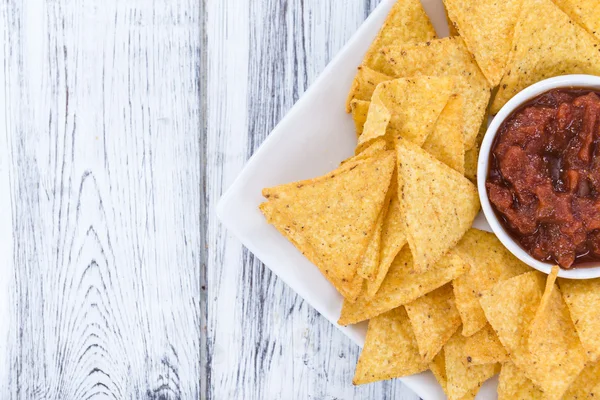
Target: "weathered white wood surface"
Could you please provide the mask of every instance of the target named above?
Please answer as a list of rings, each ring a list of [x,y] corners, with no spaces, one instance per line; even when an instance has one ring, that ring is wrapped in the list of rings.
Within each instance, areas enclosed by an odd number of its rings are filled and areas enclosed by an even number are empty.
[[[7,0],[0,7],[1,54],[0,137],[0,399],[306,399],[416,398],[397,381],[356,388],[350,385],[359,349],[267,270],[219,225],[213,212],[219,198],[257,147],[377,4],[378,0],[79,0]]]
[[[204,253],[201,210],[203,203],[202,173],[203,161],[201,79],[203,11],[197,0],[26,0],[7,0],[0,7],[0,24],[2,63],[0,67],[0,351],[0,399],[191,399],[204,397],[204,367],[200,360],[202,331],[200,272]]]
[[[351,383],[360,349],[279,280],[219,224],[214,213],[209,213],[208,230],[208,267],[207,271],[209,304],[208,339],[211,394],[217,399],[416,399],[415,395],[398,381],[381,383],[355,388]],[[358,0],[221,0],[208,3],[207,12],[208,63],[207,112],[208,133],[207,146],[207,192],[209,209],[213,210],[221,194],[235,178],[249,157],[355,31],[378,1]]]

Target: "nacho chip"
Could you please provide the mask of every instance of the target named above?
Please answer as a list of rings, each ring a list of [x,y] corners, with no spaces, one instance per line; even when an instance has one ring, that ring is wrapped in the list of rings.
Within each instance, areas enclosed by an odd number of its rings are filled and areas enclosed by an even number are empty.
[[[406,305],[405,306],[418,345],[419,351],[424,361],[430,362],[443,346],[457,330],[462,322],[454,304],[454,298],[451,284],[447,284],[429,293]]]
[[[429,365],[429,367],[438,382],[443,389],[446,394],[448,394],[447,389],[447,381],[445,360],[444,351],[442,350],[437,354],[433,360]],[[477,387],[472,389],[463,397],[459,400],[474,400],[480,388]]]
[[[367,299],[374,297],[386,277],[392,263],[400,251],[406,243],[406,237],[401,219],[399,201],[397,194],[397,185],[393,185],[394,187],[389,189],[392,194],[392,198],[384,222],[382,233],[380,257],[380,262],[377,269],[377,273],[374,280],[367,282]]]
[[[525,376],[512,362],[509,361],[503,364],[499,378],[498,391],[498,400],[533,399],[544,399],[544,393],[534,385],[532,381]]]
[[[465,126],[465,150],[472,148],[486,112],[490,96],[490,88],[487,80],[468,51],[461,37],[450,37],[423,43],[403,46],[396,48],[383,49],[383,53],[394,68],[396,77],[408,77],[420,75],[439,76],[451,76],[455,83],[455,92],[462,94],[467,105],[464,110]]]
[[[464,175],[465,150],[464,149],[464,116],[463,112],[464,102],[461,95],[454,95],[449,98],[448,102],[439,117],[432,132],[424,142],[423,149],[445,164],[460,173]]]
[[[492,327],[488,324],[483,328],[471,336],[466,338],[465,345],[465,350],[466,358],[462,361],[468,365],[477,365],[503,363],[509,360],[508,354],[502,345]]]
[[[358,141],[358,148],[367,145],[373,140],[386,135],[390,138],[400,136],[421,146],[434,129],[435,125],[453,90],[453,82],[451,78],[422,76],[413,78],[404,78],[381,83],[373,94],[364,130]]]
[[[380,260],[381,239],[382,235],[384,220],[390,205],[391,197],[391,192],[389,189],[384,204],[384,206],[379,215],[368,245],[357,272],[359,275],[365,279],[374,280]]]
[[[403,307],[399,307],[370,320],[363,349],[360,355],[353,381],[354,385],[358,385],[415,374],[427,370],[427,364],[422,361],[418,351],[417,344],[406,313]]]
[[[348,113],[352,111],[351,103],[355,100],[370,101],[374,91],[379,83],[393,79],[393,77],[378,72],[366,66],[363,65],[358,67],[358,72],[352,84],[347,102],[346,109]]]
[[[560,279],[559,284],[564,299],[569,309],[571,317],[583,346],[587,353],[588,359],[595,362],[600,360],[600,279],[586,280],[576,280]]]
[[[370,105],[370,101],[360,100],[353,100],[351,103],[351,109],[352,115],[355,125],[357,137],[358,137],[362,134],[367,117],[368,111]]]
[[[405,225],[407,240],[414,258],[415,270],[421,272],[428,270],[450,249],[454,247],[471,225],[479,210],[479,201],[476,187],[462,175],[439,161],[414,144],[402,139],[397,141],[396,146],[398,161],[398,186],[402,219]]]
[[[444,347],[444,353],[446,368],[447,386],[448,400],[459,399],[466,395],[473,389],[479,389],[484,382],[495,374],[495,364],[481,365],[471,365],[467,366],[461,361],[466,357],[465,348],[465,342],[466,338],[461,335],[460,332],[456,332]]]
[[[348,325],[369,319],[390,310],[409,303],[430,292],[440,287],[466,272],[468,265],[458,256],[451,251],[431,270],[422,274],[416,273],[413,268],[412,257],[409,249],[406,245],[400,252],[392,264],[386,277],[375,297],[370,300],[363,291],[354,303],[344,300],[340,318],[338,322],[341,325]]]
[[[530,268],[515,257],[504,247],[494,234],[476,229],[470,229],[457,245],[457,249],[471,267],[468,272],[453,282],[456,304],[463,322],[463,335],[470,336],[482,329],[487,323],[484,312],[479,303],[479,299],[482,293],[492,288],[497,283],[531,270]]]
[[[600,39],[600,2],[597,0],[553,0],[554,3],[574,21],[580,25],[597,38]]]
[[[523,8],[516,26],[515,31],[512,50],[506,72],[500,83],[498,92],[492,104],[492,113],[496,114],[507,101],[524,88],[544,79],[560,75],[571,74],[585,74],[600,75],[600,42],[581,27],[575,23],[550,0],[529,0],[523,3]]]
[[[390,46],[395,46],[406,43],[414,42],[418,43],[436,38],[435,31],[419,0],[398,0],[391,10],[378,35],[371,45],[364,58],[363,64],[377,71],[388,74],[393,72],[384,58],[380,56],[380,50],[385,47]]]
[[[502,1],[492,0],[443,0],[451,20],[453,21],[460,35],[464,40],[468,48],[474,56],[483,73],[492,87],[497,85],[504,74],[510,50],[515,25],[521,9],[522,0],[506,0]]]
[[[343,165],[354,161],[367,159],[379,154],[387,149],[387,142],[383,139],[379,139],[372,142],[369,146],[365,148],[354,156],[342,161],[341,165]]]
[[[545,290],[535,316],[529,328],[528,345],[531,356],[531,360],[535,366],[536,376],[544,379],[533,379],[549,397],[560,398],[574,381],[585,366],[586,355],[570,317],[568,309],[555,282],[559,267],[554,266],[552,274],[548,276]]]
[[[370,236],[380,212],[383,207],[394,167],[394,152],[383,152],[378,156],[345,164],[326,176],[310,180],[280,186],[264,190],[270,201],[262,204],[261,209],[267,217],[274,215],[269,207],[281,213],[281,218],[269,220],[282,234],[288,238],[304,253],[312,250],[318,257],[318,267],[343,296],[353,300],[356,294],[348,288],[354,281],[359,263],[367,247]]]
[[[470,180],[477,185],[477,177],[478,159],[482,142],[487,130],[488,125],[487,121],[488,121],[487,113],[481,126],[474,145],[473,147],[465,152],[465,160],[464,164],[465,171],[464,175]]]
[[[575,381],[569,388],[563,397],[563,399],[597,399],[600,395],[600,363],[595,363],[584,368]]]
[[[449,16],[447,8],[445,4],[444,3],[444,8],[446,19],[447,25],[448,23],[449,32],[449,36],[459,36],[459,33],[456,27],[456,26]]]

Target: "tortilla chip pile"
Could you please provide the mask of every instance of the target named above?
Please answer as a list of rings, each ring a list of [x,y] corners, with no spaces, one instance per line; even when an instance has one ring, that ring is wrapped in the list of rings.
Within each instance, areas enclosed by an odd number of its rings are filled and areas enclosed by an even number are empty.
[[[596,1],[555,0],[444,0],[446,11],[453,28],[451,37],[439,39],[418,0],[398,0],[358,69],[345,106],[354,118],[358,140],[355,155],[325,176],[262,190],[266,201],[259,207],[269,221],[315,265],[344,298],[339,323],[345,325],[369,321],[365,345],[356,368],[355,385],[410,375],[431,369],[450,399],[473,399],[485,380],[499,372],[499,398],[586,398],[600,395],[600,281],[556,281],[557,269],[548,278],[529,268],[505,249],[493,234],[470,228],[480,207],[475,184],[478,152],[487,124],[488,107],[494,113],[511,97],[526,86],[550,76],[573,72],[600,74],[600,7]]]

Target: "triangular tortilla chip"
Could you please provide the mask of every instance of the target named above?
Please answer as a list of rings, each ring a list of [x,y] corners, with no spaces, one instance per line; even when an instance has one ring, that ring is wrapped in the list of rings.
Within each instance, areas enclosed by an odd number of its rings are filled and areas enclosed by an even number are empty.
[[[438,76],[451,76],[455,83],[455,92],[463,95],[466,106],[464,110],[465,126],[465,149],[467,150],[473,147],[478,132],[488,107],[490,95],[490,88],[487,80],[468,51],[461,37],[450,37],[423,43],[403,46],[396,48],[383,49],[383,52],[395,71],[395,77],[409,77],[421,75]]]
[[[423,274],[416,273],[413,268],[412,259],[409,248],[405,246],[393,262],[385,279],[375,297],[369,300],[363,291],[354,303],[344,300],[340,318],[338,322],[341,326],[357,323],[371,318],[390,310],[409,303],[426,294],[440,287],[466,272],[468,266],[463,259],[452,252],[448,253],[443,259],[439,261],[435,268]]]
[[[432,132],[424,142],[423,149],[459,173],[464,174],[465,168],[464,131],[464,115],[463,111],[464,103],[462,95],[453,95],[448,100],[448,102],[439,117]]]
[[[351,105],[354,100],[370,101],[373,93],[379,83],[393,79],[393,77],[384,74],[376,71],[366,66],[363,65],[358,67],[357,74],[352,84],[348,98],[346,108],[347,113],[351,112]]]
[[[479,210],[479,200],[476,187],[461,174],[431,156],[418,146],[401,139],[397,141],[396,146],[398,161],[398,188],[402,216],[409,245],[413,255],[416,271],[426,271],[431,267],[449,250],[455,246],[471,225]]]
[[[487,113],[478,133],[474,146],[470,149],[465,152],[465,159],[464,166],[465,170],[464,175],[471,181],[477,185],[477,177],[478,159],[482,142],[485,135],[487,131],[488,123],[488,117]]]
[[[563,399],[596,399],[600,397],[600,362],[593,364],[585,367],[579,375],[578,377],[569,388],[563,397]]]
[[[496,114],[507,101],[520,91],[534,83],[550,77],[568,74],[585,74],[600,75],[600,43],[597,39],[575,23],[550,0],[528,0],[523,3],[523,8],[516,26],[511,54],[506,73],[500,83],[498,91],[492,104],[492,113]]]
[[[374,89],[368,91],[371,86],[368,82],[382,81],[383,77],[392,71],[386,59],[380,52],[382,48],[389,46],[396,46],[406,43],[427,41],[435,38],[436,34],[419,0],[398,0],[391,10],[378,35],[369,48],[362,63],[363,68],[368,68],[371,79],[365,79],[360,70],[354,80],[347,101],[346,108],[347,112],[351,112],[351,103],[353,99],[369,100]],[[379,74],[374,79],[371,72]]]
[[[461,361],[466,357],[465,348],[465,338],[457,331],[444,347],[444,353],[446,369],[447,385],[448,399],[459,399],[468,394],[471,390],[476,389],[478,390],[485,381],[493,376],[495,372],[495,364],[481,365],[466,365]]]
[[[368,112],[370,104],[370,101],[360,100],[353,100],[351,103],[351,109],[352,115],[355,125],[357,137],[358,137],[362,134],[367,117]]]
[[[419,351],[424,361],[430,362],[460,326],[461,322],[460,317],[454,303],[454,297],[451,284],[447,284],[423,296],[412,302],[405,305],[406,310],[417,341]]]
[[[498,400],[531,399],[536,399],[543,400],[545,397],[543,392],[533,384],[534,383],[523,374],[514,363],[509,361],[503,364],[499,378],[498,391]]]
[[[358,274],[365,279],[371,280],[375,279],[380,260],[380,254],[382,234],[385,217],[389,208],[391,198],[390,194],[390,190],[388,190],[387,196],[383,207],[379,215],[368,245],[365,253],[358,269]]]
[[[411,375],[427,370],[427,363],[422,361],[418,351],[417,344],[406,313],[403,307],[399,307],[384,314],[370,320],[363,349],[359,358],[353,383],[357,385]]]
[[[476,229],[470,229],[459,242],[456,249],[471,267],[468,272],[454,281],[454,292],[456,299],[456,304],[462,319],[463,325],[462,334],[469,337],[484,327],[487,323],[484,312],[479,302],[480,294],[494,287],[495,284],[502,281],[529,271],[529,267],[518,259],[504,247],[494,234]]]
[[[406,243],[406,236],[404,230],[404,225],[401,220],[400,207],[400,203],[397,194],[397,185],[392,184],[390,190],[392,197],[385,219],[382,232],[380,257],[380,261],[374,281],[367,282],[367,298],[373,298],[376,294],[384,280],[392,263],[402,248]]]
[[[446,394],[448,394],[447,387],[447,380],[445,360],[444,351],[442,350],[436,355],[434,359],[429,365],[429,367],[438,382]],[[463,397],[459,400],[474,400],[480,388],[477,387],[472,389]]]
[[[560,279],[559,285],[565,301],[569,309],[571,317],[583,346],[587,353],[588,359],[595,362],[600,360],[600,279],[584,280],[576,280]]]
[[[472,336],[466,338],[465,347],[466,359],[462,360],[468,365],[477,365],[501,363],[507,362],[509,359],[508,355],[491,326],[488,323],[484,328],[480,330]]]
[[[497,85],[504,74],[510,50],[515,25],[521,9],[522,0],[443,0],[450,18],[454,23],[460,35],[475,58],[483,73],[493,87]]]
[[[554,398],[560,398],[575,380],[586,364],[586,355],[570,317],[568,309],[555,282],[559,267],[554,267],[553,272],[548,278],[545,291],[542,298],[534,319],[529,327],[528,344],[531,357],[536,369],[536,374],[546,378],[536,381],[546,394]]]
[[[434,129],[435,125],[453,90],[453,80],[449,78],[421,76],[412,78],[405,78],[384,82],[378,85],[373,95],[363,133],[358,139],[358,148],[367,145],[373,140],[386,135],[391,138],[399,135],[421,146]]]
[[[261,206],[262,211],[271,206],[284,217],[277,220],[270,220],[283,235],[289,238],[298,246],[309,245],[318,257],[320,271],[333,283],[343,296],[353,300],[354,292],[350,293],[347,286],[354,281],[358,265],[366,249],[377,219],[384,204],[394,168],[394,152],[383,152],[378,156],[345,164],[324,177],[268,189],[263,192],[270,197],[270,201]],[[299,248],[304,254],[306,249]]]

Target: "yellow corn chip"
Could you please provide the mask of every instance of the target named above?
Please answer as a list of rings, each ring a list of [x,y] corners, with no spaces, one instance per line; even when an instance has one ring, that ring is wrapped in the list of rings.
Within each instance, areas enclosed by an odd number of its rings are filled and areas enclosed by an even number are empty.
[[[536,370],[536,379],[532,380],[539,385],[546,395],[555,398],[560,398],[575,380],[584,367],[586,360],[585,353],[570,317],[568,309],[555,282],[559,267],[554,267],[553,272],[548,278],[545,291],[535,316],[529,328],[528,343],[531,358]]]
[[[563,397],[563,399],[597,399],[600,395],[600,363],[596,363],[585,367],[575,381],[569,388]]]
[[[419,351],[424,361],[428,362],[432,361],[434,357],[442,348],[445,343],[449,340],[459,327],[461,323],[460,317],[454,303],[454,298],[451,284],[447,284],[429,293],[406,305],[405,306],[418,345]]]
[[[343,325],[354,324],[381,314],[385,312],[411,302],[424,295],[442,286],[464,273],[469,266],[458,256],[451,251],[431,270],[421,274],[414,272],[410,250],[405,246],[400,252],[392,264],[386,277],[375,297],[369,300],[363,291],[357,300],[353,304],[345,299],[338,324]]]
[[[260,206],[266,216],[274,214],[267,209],[272,208],[280,212],[283,218],[268,220],[285,236],[289,238],[297,246],[308,245],[317,256],[318,266],[323,273],[343,296],[352,300],[356,297],[354,291],[349,292],[347,286],[354,282],[358,265],[366,249],[377,219],[385,201],[394,166],[394,152],[382,152],[378,156],[345,164],[325,177],[285,185],[265,190],[264,194],[271,200]],[[308,252],[303,247],[299,247],[300,252]]]
[[[586,280],[573,280],[561,279],[559,283],[562,294],[570,312],[571,317],[583,346],[587,353],[588,359],[595,362],[600,360],[600,279]]]
[[[466,338],[465,345],[465,350],[466,358],[462,361],[468,365],[477,365],[503,363],[509,360],[508,355],[506,351],[500,342],[496,334],[491,326],[488,324],[483,328],[471,336]]]
[[[381,239],[384,220],[388,210],[391,199],[391,192],[389,189],[387,195],[384,206],[379,215],[366,251],[357,272],[359,275],[365,279],[374,280],[380,260]]]
[[[363,65],[358,67],[358,72],[352,84],[347,102],[346,109],[347,112],[352,112],[352,107],[351,105],[354,100],[370,101],[373,93],[379,83],[393,79],[393,77],[383,74]]]
[[[464,174],[465,165],[464,134],[464,116],[463,112],[464,102],[461,95],[454,95],[449,98],[448,102],[439,117],[432,132],[424,142],[423,149],[459,173]]]
[[[357,137],[361,135],[363,131],[365,122],[366,122],[368,111],[370,105],[370,101],[360,100],[353,100],[351,103],[351,109],[352,115],[355,125]]]
[[[415,374],[427,370],[427,364],[422,361],[418,351],[417,344],[406,313],[402,306],[370,320],[363,349],[359,358],[353,382],[357,385]]]
[[[404,230],[400,212],[400,206],[397,194],[397,185],[392,184],[395,188],[389,188],[392,193],[392,198],[385,219],[382,232],[380,258],[380,262],[377,269],[377,273],[374,280],[367,282],[367,298],[370,299],[375,296],[386,276],[392,263],[402,248],[406,243],[406,237]]]
[[[444,347],[444,353],[446,368],[447,386],[448,400],[460,399],[466,395],[473,389],[479,389],[484,382],[495,374],[495,364],[483,365],[466,365],[461,361],[466,357],[465,348],[465,338],[457,331]]]
[[[449,36],[459,36],[459,33],[454,23],[451,19],[448,13],[448,10],[445,4],[444,3],[444,8],[446,19],[448,25],[449,31]]]
[[[443,350],[438,352],[438,353],[433,360],[429,365],[429,367],[440,385],[443,389],[447,395],[447,381],[445,359],[444,352]],[[478,386],[476,388],[470,389],[472,390],[459,400],[474,400],[479,390]]]
[[[582,26],[590,33],[600,40],[600,2],[597,0],[553,0],[556,5],[574,21]]]
[[[369,146],[364,149],[359,153],[343,161],[342,161],[341,165],[345,165],[345,164],[359,160],[367,159],[379,154],[387,149],[387,142],[383,139],[379,139],[372,142]]]
[[[373,140],[386,135],[391,138],[398,135],[421,146],[434,129],[437,120],[449,99],[453,89],[453,82],[451,78],[422,76],[413,78],[403,78],[381,83],[373,94],[364,130],[358,141],[358,148],[367,145]]]
[[[487,130],[488,123],[487,122],[488,120],[487,113],[481,126],[474,145],[473,147],[465,152],[465,176],[474,183],[477,184],[477,175],[478,159],[482,142]]]
[[[581,27],[575,23],[550,0],[528,0],[523,3],[523,8],[515,29],[513,45],[506,73],[502,79],[492,105],[492,113],[496,114],[507,101],[520,91],[534,83],[550,77],[567,74],[585,74],[600,75],[600,42]]]
[[[454,247],[471,225],[479,210],[479,200],[476,187],[461,174],[434,158],[419,147],[405,140],[399,139],[396,144],[398,163],[398,182],[401,212],[409,245],[414,258],[415,270],[422,272],[430,268],[450,249]]]
[[[383,57],[380,56],[380,50],[385,47],[398,45],[413,42],[421,42],[433,39],[436,37],[435,31],[428,18],[419,0],[398,0],[391,10],[378,35],[371,45],[364,58],[363,64],[377,71],[388,74],[392,71]]]
[[[461,37],[450,37],[424,43],[402,46],[403,47],[383,49],[383,52],[394,69],[396,77],[408,77],[420,75],[439,76],[451,76],[455,83],[455,92],[463,95],[466,106],[464,109],[465,127],[464,137],[465,141],[465,150],[472,148],[486,112],[490,96],[490,87],[485,77],[468,51]]]
[[[500,81],[504,73],[510,50],[515,25],[521,9],[522,0],[443,0],[451,20],[454,22],[460,35],[475,58],[483,73],[488,80],[491,86],[496,86]]]
[[[541,400],[545,398],[544,393],[534,385],[532,381],[525,376],[512,362],[509,361],[503,364],[499,378],[498,391],[498,400],[515,400],[520,399],[524,400],[529,399],[536,399]]]
[[[460,254],[471,267],[468,272],[453,282],[456,304],[462,319],[463,327],[462,334],[469,337],[484,327],[487,322],[484,312],[479,303],[479,298],[483,292],[492,288],[496,283],[524,273],[531,269],[515,257],[503,246],[494,234],[476,229],[470,229],[461,240],[457,246],[457,250]]]

